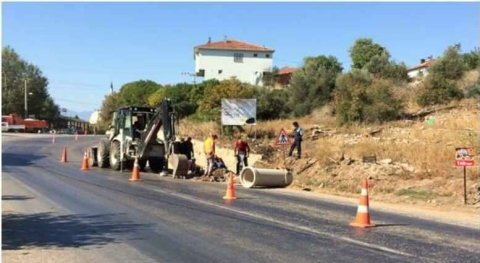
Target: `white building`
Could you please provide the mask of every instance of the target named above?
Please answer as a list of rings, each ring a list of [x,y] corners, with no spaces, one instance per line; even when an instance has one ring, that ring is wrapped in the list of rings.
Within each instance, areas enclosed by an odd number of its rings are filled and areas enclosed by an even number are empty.
[[[240,81],[249,83],[255,85],[262,85],[262,79],[265,72],[271,72],[273,64],[272,59],[274,50],[261,46],[251,44],[235,40],[226,40],[212,43],[210,39],[206,44],[194,47],[195,71],[197,76],[204,77],[204,80],[214,79],[221,80],[228,79],[235,76]]]
[[[427,69],[432,65],[433,61],[434,61],[432,57],[428,57],[428,60],[422,59],[421,58],[420,64],[413,67],[407,69],[408,76],[411,78],[414,78],[420,75],[422,76],[426,76],[428,73]]]

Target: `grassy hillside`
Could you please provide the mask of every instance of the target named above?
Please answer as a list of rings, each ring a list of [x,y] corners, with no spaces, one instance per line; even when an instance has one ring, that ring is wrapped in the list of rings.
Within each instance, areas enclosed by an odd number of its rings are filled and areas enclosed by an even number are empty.
[[[291,133],[293,119],[260,122],[255,128],[245,130],[242,134],[247,134],[256,153],[263,154],[263,159],[254,165],[272,168],[285,167],[295,170],[295,181],[291,187],[350,196],[358,196],[361,178],[370,178],[372,198],[392,202],[423,203],[437,206],[441,204],[463,204],[463,169],[454,167],[454,158],[455,148],[460,146],[477,147],[479,139],[479,113],[478,100],[468,99],[453,102],[448,105],[420,108],[414,103],[415,91],[421,87],[422,82],[415,82],[397,92],[396,96],[405,96],[407,103],[407,113],[403,119],[382,124],[372,125],[357,124],[350,126],[338,126],[329,106],[319,109],[307,117],[296,119],[305,130],[304,152],[302,160],[284,159],[282,150],[272,147],[279,130],[284,128]],[[218,124],[211,122],[202,123],[182,121],[180,133],[199,139],[205,138],[211,130],[220,133]],[[468,193],[470,202],[474,201],[477,193],[478,181],[478,167],[468,169]],[[472,71],[467,74],[461,83],[461,87],[467,87],[478,80],[478,71]],[[221,136],[220,144],[226,147],[233,147],[234,136]],[[377,164],[363,164],[362,157],[376,155]],[[253,140],[255,132],[258,140]]]

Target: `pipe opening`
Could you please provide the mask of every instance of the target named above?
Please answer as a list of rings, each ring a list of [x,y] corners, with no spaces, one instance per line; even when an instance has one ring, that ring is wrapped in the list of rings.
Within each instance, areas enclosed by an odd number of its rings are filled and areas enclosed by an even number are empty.
[[[245,168],[242,172],[241,178],[242,176],[242,182],[244,186],[244,187],[249,188],[254,186],[255,180],[255,174],[254,170],[249,168]]]

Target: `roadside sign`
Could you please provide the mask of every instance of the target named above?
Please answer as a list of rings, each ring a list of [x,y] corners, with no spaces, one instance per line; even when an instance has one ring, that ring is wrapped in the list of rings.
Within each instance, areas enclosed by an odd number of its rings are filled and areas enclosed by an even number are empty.
[[[289,138],[285,130],[283,129],[281,129],[281,130],[278,137],[277,138],[276,143],[275,141],[275,146],[279,147],[280,146],[286,146],[291,145],[290,139]]]
[[[472,148],[463,147],[459,147],[455,149],[455,166],[458,167],[463,167],[464,173],[463,172],[464,178],[464,203],[466,206],[467,202],[467,198],[466,171],[466,167],[473,166],[474,166],[474,162],[475,156]]]
[[[456,148],[455,155],[455,166],[458,167],[463,167],[474,166],[474,159],[473,148],[467,148],[464,147],[460,148]]]

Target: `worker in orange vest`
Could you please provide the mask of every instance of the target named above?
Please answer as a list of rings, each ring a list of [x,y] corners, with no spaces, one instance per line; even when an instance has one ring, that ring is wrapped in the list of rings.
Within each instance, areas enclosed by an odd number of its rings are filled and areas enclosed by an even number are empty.
[[[206,176],[210,176],[213,168],[214,163],[215,151],[215,146],[217,138],[218,138],[216,134],[212,133],[211,134],[204,142],[204,151],[206,156],[207,162]]]

